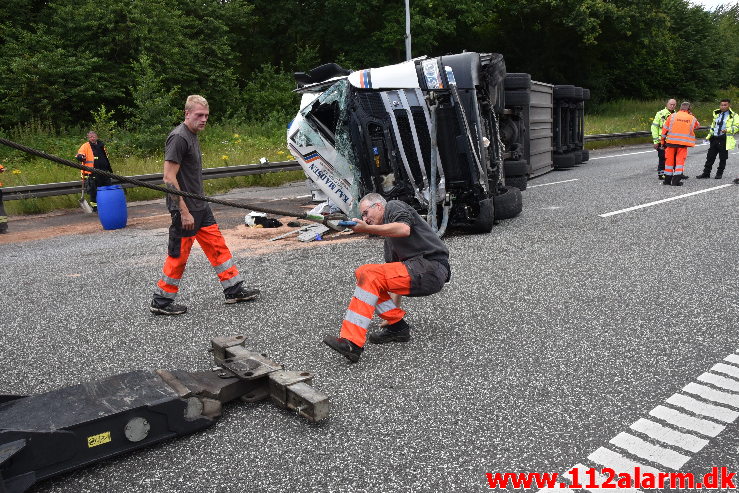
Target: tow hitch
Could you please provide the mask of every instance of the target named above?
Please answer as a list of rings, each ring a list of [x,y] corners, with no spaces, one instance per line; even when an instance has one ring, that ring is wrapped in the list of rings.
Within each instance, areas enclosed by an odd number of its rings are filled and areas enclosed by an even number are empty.
[[[216,367],[206,371],[195,372],[158,370],[154,371],[138,370],[33,396],[0,395],[0,493],[21,493],[38,481],[174,437],[195,432],[210,427],[221,414],[222,404],[239,398],[249,403],[269,398],[280,407],[290,409],[313,423],[327,418],[329,409],[328,396],[312,388],[313,373],[288,371],[265,355],[245,348],[243,336],[217,337],[211,341]]]

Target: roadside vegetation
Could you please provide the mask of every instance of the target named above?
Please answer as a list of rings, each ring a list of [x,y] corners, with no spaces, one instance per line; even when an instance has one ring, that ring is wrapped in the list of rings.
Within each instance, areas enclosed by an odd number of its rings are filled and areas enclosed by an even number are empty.
[[[16,126],[3,136],[20,143],[71,160],[84,140],[88,128],[96,129],[105,143],[115,172],[127,176],[161,173],[163,154],[160,149],[147,153],[136,146],[143,138],[138,134],[120,128],[107,112],[93,115],[95,121],[88,127],[55,128],[51,123],[35,120]],[[258,163],[263,156],[273,163],[292,159],[285,146],[285,130],[288,119],[285,115],[273,114],[268,120],[260,123],[228,122],[210,124],[200,136],[205,168]],[[649,131],[654,114],[665,105],[665,100],[642,101],[629,99],[621,99],[615,101],[586,105],[585,135],[645,131]],[[36,184],[75,181],[80,178],[77,170],[0,147],[0,162],[9,171],[0,177],[5,187]],[[254,186],[275,186],[304,178],[303,172],[295,171],[205,181],[205,190],[208,195],[222,193],[234,188]],[[30,214],[77,207],[77,196],[63,196],[5,202],[9,214]],[[715,100],[694,103],[694,112],[702,125],[709,125],[712,111],[718,106],[718,100],[727,97],[739,103],[739,86],[717,93]],[[651,137],[589,142],[586,147],[591,149],[651,142]],[[142,188],[126,189],[127,201],[149,200],[162,197],[160,192]],[[159,137],[163,144],[164,134]]]

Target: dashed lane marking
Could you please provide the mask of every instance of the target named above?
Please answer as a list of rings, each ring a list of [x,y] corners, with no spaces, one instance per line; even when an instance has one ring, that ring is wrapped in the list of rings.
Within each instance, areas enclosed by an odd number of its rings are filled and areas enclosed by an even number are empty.
[[[643,434],[653,439],[666,444],[675,446],[694,453],[698,452],[708,444],[708,440],[686,433],[675,430],[662,425],[654,421],[645,418],[641,418],[630,426],[630,428]]]
[[[728,408],[702,402],[691,397],[681,394],[674,394],[665,401],[669,404],[685,409],[699,415],[705,416],[711,418],[727,423],[732,423],[739,417],[739,413]]]
[[[691,458],[679,452],[656,445],[646,441],[638,437],[625,432],[622,432],[610,440],[610,443],[625,450],[633,455],[664,466],[674,470],[678,470]]]
[[[732,184],[725,184],[719,186],[697,191],[672,197],[648,203],[639,205],[616,211],[600,214],[599,217],[605,218],[616,215],[629,212],[640,209],[688,197],[733,186]]]
[[[708,372],[702,373],[676,393],[666,399],[663,405],[658,405],[648,412],[650,418],[641,418],[629,426],[629,430],[618,433],[607,445],[599,447],[586,458],[595,467],[592,471],[582,463],[578,463],[560,476],[561,481],[571,482],[567,473],[573,469],[579,470],[579,488],[592,491],[599,491],[583,485],[582,478],[588,477],[604,467],[612,468],[617,476],[622,473],[632,474],[638,466],[642,473],[651,473],[657,478],[661,471],[653,466],[678,471],[696,454],[709,444],[711,438],[716,438],[730,424],[734,423],[739,417],[739,380],[739,350],[725,357],[723,361],[712,366]],[[638,489],[629,488],[621,491],[640,492]],[[597,484],[603,484],[602,476],[597,476]],[[572,488],[564,483],[558,487]],[[539,491],[555,491],[551,489],[543,489]]]
[[[580,180],[578,179],[571,179],[567,180],[559,181],[549,183],[533,185],[530,185],[526,188],[532,188],[546,186],[558,184],[572,182]]]

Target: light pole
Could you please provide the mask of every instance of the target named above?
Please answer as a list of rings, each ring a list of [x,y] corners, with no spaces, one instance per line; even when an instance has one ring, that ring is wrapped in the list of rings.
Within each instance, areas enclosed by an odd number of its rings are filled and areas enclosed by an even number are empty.
[[[405,0],[405,7],[406,29],[405,37],[406,57],[406,61],[410,60],[412,59],[411,48],[411,38],[410,15],[410,11],[409,0]]]

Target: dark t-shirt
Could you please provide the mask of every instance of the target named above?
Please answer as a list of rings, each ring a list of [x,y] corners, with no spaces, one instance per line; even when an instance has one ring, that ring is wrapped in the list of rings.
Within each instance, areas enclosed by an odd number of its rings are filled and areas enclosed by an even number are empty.
[[[94,167],[98,169],[110,171],[112,172],[112,168],[108,159],[106,150],[102,141],[98,140],[95,144],[89,143],[95,159],[94,162]]]
[[[202,175],[202,158],[197,135],[189,130],[183,122],[170,132],[165,144],[165,160],[178,163],[180,167],[176,177],[181,190],[202,195],[204,194]],[[200,211],[205,209],[207,203],[201,200],[184,197],[185,202],[189,211]],[[179,210],[179,196],[167,195],[167,206],[170,211]]]
[[[412,230],[409,236],[400,238],[392,237],[386,237],[384,241],[385,261],[390,262],[405,261],[414,257],[422,256],[428,260],[436,260],[448,265],[449,250],[424,219],[409,205],[401,201],[392,200],[386,203],[384,218],[384,224],[396,222],[408,224]]]

